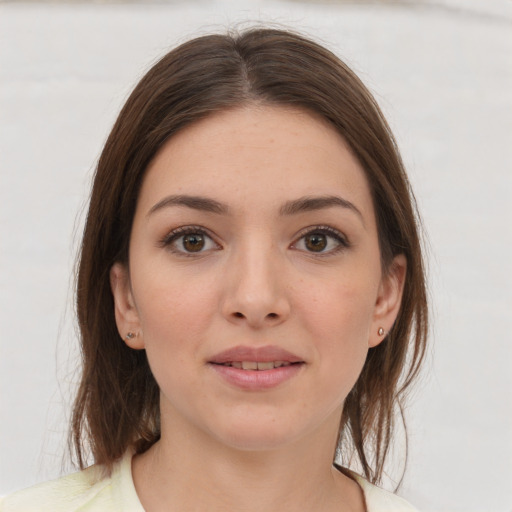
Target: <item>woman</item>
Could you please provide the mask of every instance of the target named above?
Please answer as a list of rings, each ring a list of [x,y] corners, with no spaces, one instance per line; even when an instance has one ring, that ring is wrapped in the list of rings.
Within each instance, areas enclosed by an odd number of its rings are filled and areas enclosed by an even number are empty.
[[[305,38],[285,31],[258,29],[236,35],[199,37],[170,52],[145,75],[126,103],[106,143],[97,168],[82,245],[77,285],[77,305],[83,355],[83,373],[72,419],[73,442],[82,472],[11,495],[0,506],[1,511],[28,510],[215,510],[388,511],[413,510],[405,501],[372,485],[380,481],[392,437],[394,412],[401,409],[404,392],[417,374],[425,351],[427,320],[425,283],[412,196],[393,137],[373,98],[352,71],[328,51]],[[333,463],[336,453],[344,464],[356,459],[365,478]],[[91,452],[95,465],[85,470],[87,453]]]

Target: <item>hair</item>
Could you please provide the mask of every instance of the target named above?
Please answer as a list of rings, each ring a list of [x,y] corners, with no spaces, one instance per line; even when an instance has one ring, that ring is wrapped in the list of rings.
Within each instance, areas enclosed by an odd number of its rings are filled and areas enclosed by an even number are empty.
[[[258,28],[234,34],[202,36],[187,42],[168,53],[152,67],[136,86],[123,107],[107,140],[96,169],[79,258],[76,288],[76,305],[81,341],[82,373],[71,420],[71,444],[81,468],[85,467],[88,453],[107,469],[130,447],[140,454],[160,439],[159,389],[150,369],[145,352],[130,349],[120,337],[116,325],[109,273],[115,262],[127,263],[130,234],[139,191],[147,166],[169,138],[190,124],[218,112],[254,104],[297,108],[317,115],[324,119],[344,138],[365,171],[374,203],[383,271],[388,271],[395,255],[406,255],[407,267],[401,307],[396,320],[384,342],[370,349],[361,374],[344,403],[337,446],[343,458],[347,452],[355,455],[364,476],[375,484],[380,482],[392,439],[397,409],[402,414],[406,391],[417,376],[425,353],[428,325],[426,286],[415,202],[393,135],[375,100],[354,72],[327,49],[304,37],[288,31]]]

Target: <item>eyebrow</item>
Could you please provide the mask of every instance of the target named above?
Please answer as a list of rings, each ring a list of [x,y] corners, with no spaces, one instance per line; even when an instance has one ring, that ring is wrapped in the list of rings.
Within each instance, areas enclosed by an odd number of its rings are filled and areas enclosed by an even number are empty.
[[[305,212],[319,210],[334,207],[341,207],[352,211],[359,216],[364,226],[364,219],[360,210],[351,202],[338,196],[330,195],[325,196],[307,196],[287,202],[281,207],[280,212],[281,215],[292,215]]]
[[[172,195],[167,197],[166,197],[154,205],[149,211],[147,215],[149,215],[163,208],[173,206],[182,206],[197,210],[219,214],[225,214],[229,212],[228,206],[213,199],[201,196],[179,195]]]
[[[360,218],[364,226],[364,219],[360,210],[351,202],[338,196],[330,195],[325,196],[305,196],[294,200],[288,201],[280,208],[279,213],[284,216],[295,215],[301,213],[320,210],[335,207],[339,207],[350,210],[357,214]],[[173,206],[180,206],[216,214],[226,214],[230,211],[229,207],[225,204],[210,198],[202,196],[180,195],[172,195],[166,197],[154,205],[148,212],[148,216],[161,209]]]

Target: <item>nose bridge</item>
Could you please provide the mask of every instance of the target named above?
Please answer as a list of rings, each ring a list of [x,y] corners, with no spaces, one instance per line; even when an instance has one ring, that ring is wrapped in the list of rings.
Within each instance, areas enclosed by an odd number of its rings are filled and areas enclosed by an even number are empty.
[[[224,312],[231,320],[244,321],[255,327],[269,323],[278,323],[286,318],[289,312],[289,306],[283,281],[283,258],[275,244],[267,233],[260,231],[245,237],[233,251],[227,271],[229,284],[225,289],[226,294]]]

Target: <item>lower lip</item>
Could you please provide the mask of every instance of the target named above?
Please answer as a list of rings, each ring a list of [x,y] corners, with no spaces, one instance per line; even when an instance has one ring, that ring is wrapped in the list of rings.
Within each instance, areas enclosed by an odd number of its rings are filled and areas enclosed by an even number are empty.
[[[229,383],[239,388],[247,390],[259,390],[270,389],[276,387],[295,376],[303,367],[304,363],[292,364],[288,366],[284,366],[268,370],[244,370],[229,366],[214,364],[209,364],[219,375]]]

